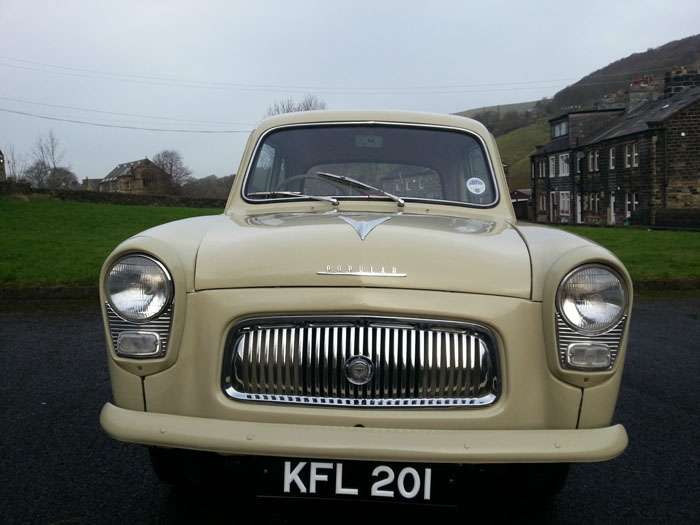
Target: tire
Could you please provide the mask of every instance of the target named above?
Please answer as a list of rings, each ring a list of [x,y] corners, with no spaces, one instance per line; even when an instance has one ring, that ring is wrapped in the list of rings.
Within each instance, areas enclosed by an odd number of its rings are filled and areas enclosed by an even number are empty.
[[[172,449],[168,449],[149,447],[148,449],[149,457],[153,471],[161,482],[173,486],[184,486],[190,484],[184,468],[183,459],[183,451]]]
[[[551,463],[549,464],[530,464],[514,465],[517,475],[518,482],[527,494],[532,497],[540,497],[546,499],[554,497],[562,491],[566,483],[571,464],[565,463]]]

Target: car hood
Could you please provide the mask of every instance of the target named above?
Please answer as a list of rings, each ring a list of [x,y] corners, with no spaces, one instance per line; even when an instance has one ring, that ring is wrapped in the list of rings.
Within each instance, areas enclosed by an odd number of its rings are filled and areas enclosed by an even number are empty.
[[[224,216],[204,235],[196,260],[195,288],[199,290],[262,287],[374,287],[448,291],[530,298],[531,270],[527,247],[513,226],[503,221],[396,213],[334,212],[291,213],[239,216]]]

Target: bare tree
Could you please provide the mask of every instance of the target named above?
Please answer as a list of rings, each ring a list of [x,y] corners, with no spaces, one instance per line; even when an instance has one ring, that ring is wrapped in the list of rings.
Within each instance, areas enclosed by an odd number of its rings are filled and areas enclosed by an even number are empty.
[[[191,170],[185,166],[181,154],[175,150],[162,150],[153,157],[152,161],[169,175],[170,175],[174,189],[179,189],[185,184],[194,180]]]
[[[295,112],[327,109],[326,103],[315,95],[311,94],[307,94],[299,102],[290,97],[286,99],[275,101],[273,104],[269,106],[264,116],[266,118],[280,114]]]
[[[52,130],[49,130],[48,134],[44,136],[38,136],[32,149],[31,154],[35,161],[39,161],[53,169],[59,168],[65,154],[65,153],[60,144],[60,140],[55,136]]]
[[[6,175],[8,179],[12,179],[16,181],[24,180],[25,172],[27,168],[26,157],[23,155],[19,155],[16,151],[13,144],[9,144],[6,148],[5,162],[6,166]]]

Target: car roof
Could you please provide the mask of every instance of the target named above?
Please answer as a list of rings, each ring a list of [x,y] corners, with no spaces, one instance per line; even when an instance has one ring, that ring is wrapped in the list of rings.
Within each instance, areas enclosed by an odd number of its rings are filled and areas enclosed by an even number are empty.
[[[257,132],[262,134],[268,129],[287,125],[332,122],[366,122],[432,125],[461,128],[475,132],[483,136],[489,135],[487,129],[480,123],[472,119],[455,115],[421,112],[389,110],[321,110],[319,111],[308,111],[289,113],[273,116],[263,121],[258,127]]]

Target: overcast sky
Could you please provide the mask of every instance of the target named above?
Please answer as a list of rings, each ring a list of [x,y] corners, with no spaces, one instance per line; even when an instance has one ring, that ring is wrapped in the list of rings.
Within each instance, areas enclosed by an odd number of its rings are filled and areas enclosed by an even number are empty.
[[[153,155],[164,149],[178,149],[196,177],[235,173],[247,136],[275,100],[315,93],[331,109],[383,108],[452,113],[478,107],[536,100],[553,95],[560,89],[622,57],[699,33],[700,3],[696,0],[650,0],[523,1],[305,0],[290,1],[0,0],[0,150],[28,154],[37,137],[52,129],[65,150],[65,161],[80,178],[102,178],[117,164]],[[41,117],[83,122],[73,123]]]

